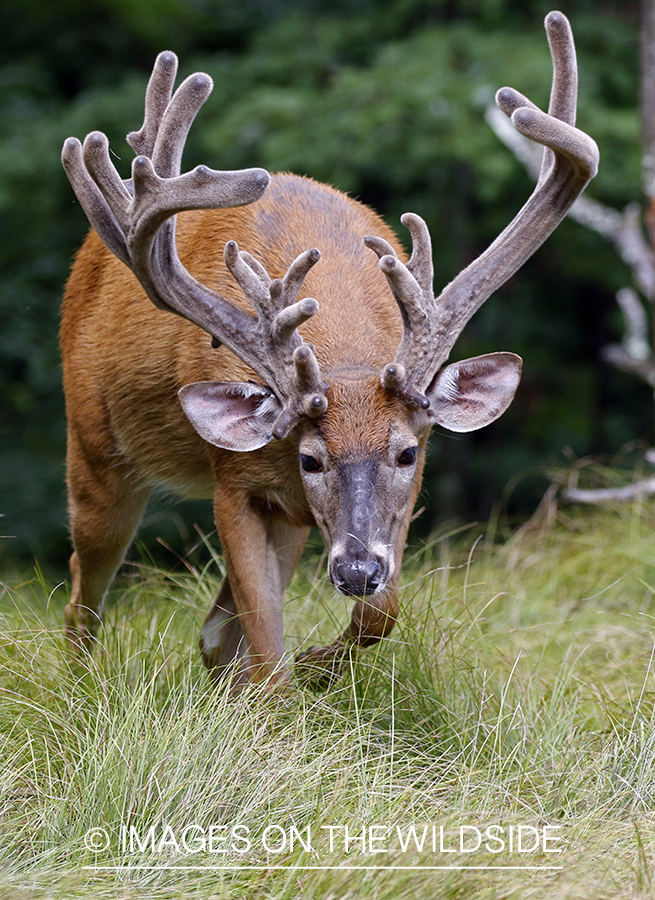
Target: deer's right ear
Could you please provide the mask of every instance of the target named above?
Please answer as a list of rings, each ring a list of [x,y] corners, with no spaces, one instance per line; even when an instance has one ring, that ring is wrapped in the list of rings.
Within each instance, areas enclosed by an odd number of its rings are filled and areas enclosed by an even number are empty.
[[[224,449],[240,452],[247,452],[263,447],[272,440],[272,426],[281,411],[281,406],[271,391],[267,388],[251,383],[198,382],[186,385],[177,393],[185,413],[198,434],[209,443]]]
[[[510,405],[520,381],[522,362],[521,358],[514,353],[499,352],[484,355],[454,363],[441,370],[428,392],[430,407],[427,412],[428,418],[449,430],[460,433],[478,430],[496,420]]]

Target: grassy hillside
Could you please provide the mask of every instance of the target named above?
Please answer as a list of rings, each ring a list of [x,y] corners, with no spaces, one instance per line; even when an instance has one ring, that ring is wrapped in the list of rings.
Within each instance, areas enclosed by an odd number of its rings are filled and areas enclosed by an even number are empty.
[[[0,897],[25,898],[363,898],[635,898],[652,896],[655,873],[655,732],[653,725],[655,629],[655,518],[651,507],[638,506],[603,512],[543,509],[542,516],[500,548],[473,529],[463,537],[438,537],[406,561],[401,625],[385,643],[352,659],[345,677],[328,694],[316,695],[296,687],[285,697],[272,697],[254,689],[234,701],[209,684],[196,648],[199,626],[219,579],[214,570],[171,575],[147,568],[114,591],[98,652],[86,672],[72,670],[59,637],[66,589],[39,580],[5,589],[0,608]],[[330,638],[347,616],[350,603],[336,596],[312,559],[292,583],[285,609],[289,651]]]

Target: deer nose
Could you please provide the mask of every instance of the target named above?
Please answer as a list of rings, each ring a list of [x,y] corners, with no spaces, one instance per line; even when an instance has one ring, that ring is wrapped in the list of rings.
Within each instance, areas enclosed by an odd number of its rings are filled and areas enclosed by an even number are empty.
[[[360,597],[370,595],[376,592],[380,586],[381,580],[380,574],[381,570],[379,561],[372,557],[364,559],[358,559],[354,558],[337,560],[331,568],[331,574],[333,583],[340,592],[347,595]]]

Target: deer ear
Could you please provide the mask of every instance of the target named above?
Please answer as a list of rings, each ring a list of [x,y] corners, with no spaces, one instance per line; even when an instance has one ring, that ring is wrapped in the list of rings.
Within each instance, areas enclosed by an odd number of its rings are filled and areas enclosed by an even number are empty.
[[[199,382],[186,385],[179,390],[178,395],[184,411],[197,433],[208,442],[221,448],[239,452],[248,452],[264,446],[272,440],[272,425],[281,411],[280,404],[269,389],[252,383]]]
[[[451,364],[441,371],[427,392],[430,404],[427,414],[429,419],[454,432],[468,432],[482,428],[497,419],[510,405],[520,381],[522,362],[520,357],[511,353],[492,353]]]

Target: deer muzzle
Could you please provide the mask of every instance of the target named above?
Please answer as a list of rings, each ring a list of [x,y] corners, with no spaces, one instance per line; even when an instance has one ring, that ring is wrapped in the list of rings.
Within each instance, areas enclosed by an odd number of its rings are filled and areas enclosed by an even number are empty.
[[[328,568],[331,580],[337,590],[349,596],[362,597],[377,593],[385,587],[391,574],[391,555],[386,542],[382,538],[383,529],[379,506],[379,467],[377,461],[368,460],[361,462],[342,464],[340,468],[340,522],[337,539],[332,546]]]

